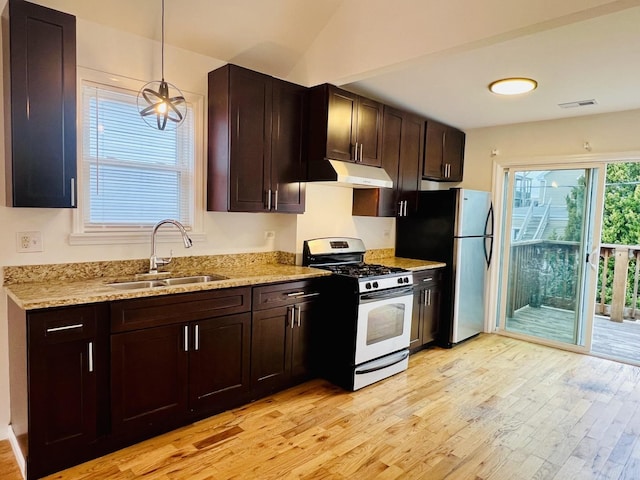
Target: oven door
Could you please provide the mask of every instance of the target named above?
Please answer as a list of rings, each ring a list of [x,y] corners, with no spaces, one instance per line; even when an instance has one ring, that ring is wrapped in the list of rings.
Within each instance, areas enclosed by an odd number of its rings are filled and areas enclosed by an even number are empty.
[[[413,299],[412,286],[367,293],[362,293],[359,298],[357,325],[355,363],[356,365],[409,347]]]

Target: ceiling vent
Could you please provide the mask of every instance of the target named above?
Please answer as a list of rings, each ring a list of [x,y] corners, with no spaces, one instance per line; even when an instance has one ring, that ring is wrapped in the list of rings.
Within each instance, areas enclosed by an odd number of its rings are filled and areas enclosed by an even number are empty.
[[[564,109],[571,108],[584,107],[586,106],[597,105],[597,103],[595,99],[590,99],[588,100],[584,100],[572,102],[557,104],[561,108],[566,108]]]

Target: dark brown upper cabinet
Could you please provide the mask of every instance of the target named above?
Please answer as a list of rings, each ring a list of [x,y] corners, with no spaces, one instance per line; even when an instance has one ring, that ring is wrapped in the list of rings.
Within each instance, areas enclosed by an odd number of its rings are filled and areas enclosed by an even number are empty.
[[[208,73],[208,80],[208,178],[207,209],[214,211],[304,213],[305,189],[304,179],[306,170],[304,148],[305,150],[307,94],[307,88],[237,66],[229,64]]]
[[[76,25],[74,16],[20,0],[10,0],[3,13],[4,89],[5,113],[6,202],[8,206],[25,207],[63,208],[76,206],[76,179],[77,175],[76,142]]]
[[[409,113],[385,106],[384,111],[384,120],[382,132],[382,166],[392,179],[394,187],[390,189],[353,189],[353,215],[387,217],[406,216],[415,210],[417,194],[420,188],[424,140],[425,119]]]
[[[310,89],[309,145],[310,175],[314,180],[321,179],[323,170],[331,168],[324,159],[331,159],[364,164],[378,167],[382,166],[382,138],[383,104],[338,88],[329,84],[323,84]]]
[[[428,120],[426,125],[425,148],[423,170],[422,177],[427,180],[454,182],[462,182],[463,174],[465,136],[464,132],[447,125],[434,121]]]

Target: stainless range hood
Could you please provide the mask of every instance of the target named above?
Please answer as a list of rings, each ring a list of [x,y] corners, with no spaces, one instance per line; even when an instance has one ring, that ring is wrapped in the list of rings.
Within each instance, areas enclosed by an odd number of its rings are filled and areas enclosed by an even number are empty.
[[[354,163],[328,159],[327,161],[331,166],[332,170],[329,175],[330,178],[325,178],[320,181],[307,180],[314,183],[353,188],[393,188],[393,181],[383,168]]]

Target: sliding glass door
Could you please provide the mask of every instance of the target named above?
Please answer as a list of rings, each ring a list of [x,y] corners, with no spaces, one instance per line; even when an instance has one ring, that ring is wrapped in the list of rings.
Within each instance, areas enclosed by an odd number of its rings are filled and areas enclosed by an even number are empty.
[[[598,255],[599,221],[597,197],[599,168],[546,168],[546,170],[520,169],[514,168],[505,170],[505,205],[503,209],[501,289],[499,328],[506,332],[529,337],[536,337],[546,342],[568,344],[589,349],[593,315],[596,274]]]

